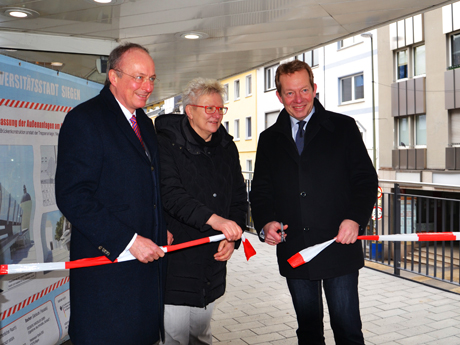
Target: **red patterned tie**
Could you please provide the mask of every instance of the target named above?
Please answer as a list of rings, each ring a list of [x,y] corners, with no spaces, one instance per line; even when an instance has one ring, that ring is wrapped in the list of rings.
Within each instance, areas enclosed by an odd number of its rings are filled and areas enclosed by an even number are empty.
[[[140,131],[137,124],[136,116],[134,114],[130,119],[134,131],[141,143],[144,149],[145,149],[145,147],[141,136]]]

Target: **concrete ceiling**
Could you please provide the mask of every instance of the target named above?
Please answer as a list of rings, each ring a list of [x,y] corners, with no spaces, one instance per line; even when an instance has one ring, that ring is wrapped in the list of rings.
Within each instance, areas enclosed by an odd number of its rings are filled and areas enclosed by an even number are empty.
[[[139,43],[148,49],[155,62],[158,80],[149,103],[162,100],[180,93],[188,81],[197,76],[220,79],[317,47],[393,22],[399,19],[454,2],[442,0],[233,0],[116,0],[111,4],[98,4],[90,0],[0,0],[0,53],[48,67],[50,62],[59,61],[64,63],[59,71],[103,83],[105,76],[97,73],[95,61],[97,57],[108,54],[119,42],[128,41]],[[10,7],[21,7],[35,11],[40,15],[30,19],[18,19],[7,16],[4,12]],[[196,31],[206,34],[208,38],[200,40],[186,40],[180,37],[180,33]]]

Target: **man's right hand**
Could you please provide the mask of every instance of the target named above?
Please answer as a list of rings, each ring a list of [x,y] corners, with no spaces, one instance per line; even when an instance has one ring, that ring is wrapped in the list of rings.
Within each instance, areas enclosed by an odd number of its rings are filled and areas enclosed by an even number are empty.
[[[147,238],[138,235],[129,250],[134,257],[143,263],[154,262],[152,261],[157,260],[165,255],[164,251],[151,240]]]
[[[280,243],[281,241],[281,234],[277,231],[281,231],[281,227],[280,223],[276,221],[272,221],[272,222],[267,223],[263,228],[265,235],[265,242],[270,245],[276,245]],[[284,225],[282,230],[286,230],[288,227],[288,225]],[[287,235],[288,234],[283,235],[286,237]]]

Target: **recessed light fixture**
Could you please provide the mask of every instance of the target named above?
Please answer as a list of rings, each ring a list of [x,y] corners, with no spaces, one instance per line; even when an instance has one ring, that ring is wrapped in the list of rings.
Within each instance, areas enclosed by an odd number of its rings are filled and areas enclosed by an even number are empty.
[[[6,16],[17,18],[22,18],[26,19],[35,18],[41,15],[40,14],[40,13],[34,10],[18,7],[6,7],[1,9],[0,8],[0,13]]]
[[[183,32],[175,34],[176,37],[183,39],[194,40],[198,40],[205,39],[209,37],[209,35],[205,33],[196,31],[192,31],[188,32]]]
[[[121,4],[125,2],[125,0],[85,0],[86,2],[94,4],[105,5],[117,5]]]
[[[63,63],[61,62],[51,62],[51,66],[59,67],[63,66]]]

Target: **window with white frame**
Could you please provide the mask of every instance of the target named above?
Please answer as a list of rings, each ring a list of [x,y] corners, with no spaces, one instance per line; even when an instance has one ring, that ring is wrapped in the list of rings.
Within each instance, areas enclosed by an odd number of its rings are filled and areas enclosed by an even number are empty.
[[[426,74],[426,61],[425,46],[423,43],[422,45],[412,46],[395,52],[396,80],[404,80],[413,77],[422,76]]]
[[[310,51],[297,55],[296,58],[296,59],[307,63],[310,67],[315,67],[319,65],[319,49],[315,49]]]
[[[277,65],[275,65],[265,68],[264,79],[265,77],[265,91],[269,91],[274,89],[276,88],[275,81],[275,77],[276,71],[278,67],[278,63]]]
[[[234,100],[239,100],[240,98],[240,80],[235,80],[234,83]]]
[[[357,35],[338,41],[338,47],[339,49],[346,48],[346,47],[354,45],[363,41],[363,39],[360,35]]]
[[[224,91],[223,99],[224,103],[227,103],[229,100],[229,87],[228,83],[223,85]]]
[[[246,83],[246,97],[251,96],[252,94],[252,75],[247,75],[245,79]]]
[[[266,129],[271,126],[275,123],[278,117],[279,113],[279,111],[275,111],[273,112],[269,112],[265,114],[265,129]]]
[[[252,172],[253,170],[253,161],[249,159],[247,160],[246,161],[246,170]]]
[[[413,51],[414,59],[414,76],[426,75],[426,72],[425,45],[422,45],[414,47]]]
[[[399,80],[408,78],[408,49],[403,49],[405,50],[398,51],[396,54],[397,69],[396,73],[397,75],[397,79]]]
[[[458,109],[454,109],[450,111],[449,112],[449,142],[450,146],[456,147],[460,147],[460,110]]]
[[[227,132],[229,132],[229,121],[225,121],[224,120],[223,125]]]
[[[415,142],[416,146],[426,146],[427,140],[426,116],[426,114],[423,114],[421,115],[416,115],[415,118]]]
[[[251,139],[252,135],[252,119],[251,117],[247,117],[246,120],[246,139]]]
[[[365,98],[364,96],[363,73],[355,75],[341,78],[340,79],[340,95],[341,97],[340,102],[341,104]]]
[[[235,140],[239,140],[240,136],[239,131],[239,119],[235,119],[237,120],[234,120],[234,138]]]
[[[410,146],[410,134],[409,117],[400,117],[402,118],[398,118],[398,147],[401,148],[409,148]]]

